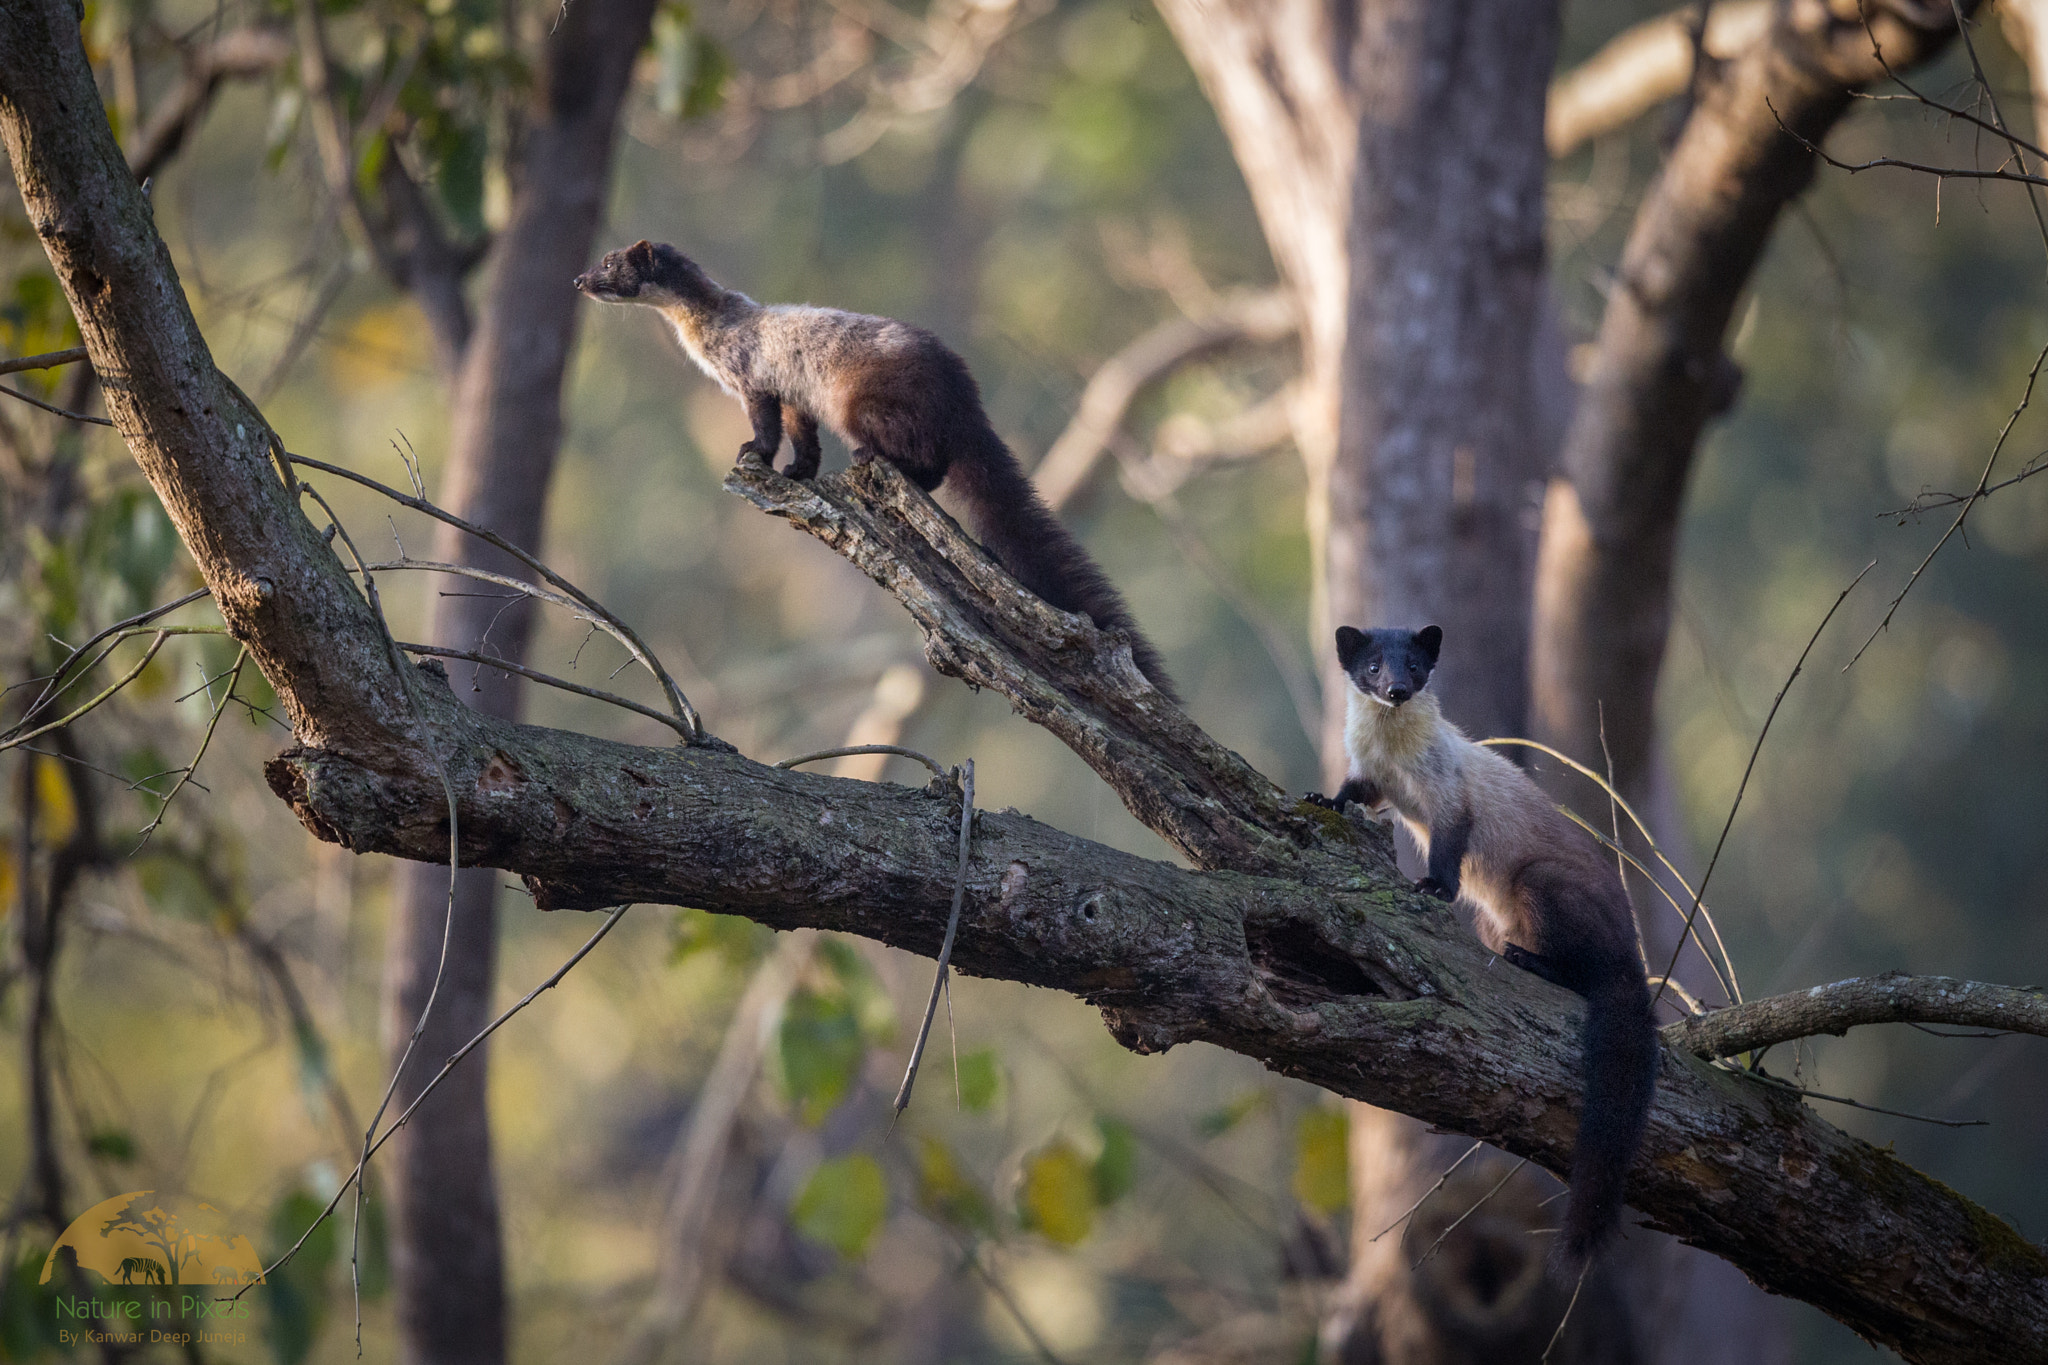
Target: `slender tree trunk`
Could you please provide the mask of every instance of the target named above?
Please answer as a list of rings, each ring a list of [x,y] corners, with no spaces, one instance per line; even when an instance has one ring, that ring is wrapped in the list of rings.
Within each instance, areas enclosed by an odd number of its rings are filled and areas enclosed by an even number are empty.
[[[548,43],[538,107],[528,125],[510,222],[495,248],[490,283],[458,377],[444,504],[524,547],[537,548],[560,434],[562,382],[576,330],[578,298],[568,282],[587,262],[608,189],[616,122],[654,7],[653,0],[578,0]],[[487,1107],[487,1072],[480,1054],[453,1073],[395,1142],[394,1259],[403,1359],[495,1365],[507,1357],[504,1272]],[[458,873],[450,912],[446,870],[408,863],[401,871],[392,927],[387,998],[394,1054],[402,1051],[440,972],[445,917],[448,959],[430,1019],[395,1099],[402,1106],[421,1090],[447,1056],[487,1023],[493,994],[496,874],[480,868]],[[433,639],[522,660],[532,620],[524,605],[485,596],[449,595],[435,599]],[[514,719],[521,705],[516,677],[458,666],[456,689],[487,714]],[[486,546],[441,528],[436,557],[517,572]],[[444,589],[468,594],[476,584],[457,579]]]

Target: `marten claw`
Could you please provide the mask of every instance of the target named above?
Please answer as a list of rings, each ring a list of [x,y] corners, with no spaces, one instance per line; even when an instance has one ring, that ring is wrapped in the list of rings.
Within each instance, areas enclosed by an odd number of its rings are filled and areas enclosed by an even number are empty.
[[[1455,888],[1448,887],[1434,877],[1427,877],[1416,883],[1417,890],[1443,901],[1448,902],[1456,900],[1458,893]]]
[[[1350,803],[1348,798],[1327,796],[1319,793],[1310,792],[1304,794],[1303,799],[1312,804],[1341,813]]]

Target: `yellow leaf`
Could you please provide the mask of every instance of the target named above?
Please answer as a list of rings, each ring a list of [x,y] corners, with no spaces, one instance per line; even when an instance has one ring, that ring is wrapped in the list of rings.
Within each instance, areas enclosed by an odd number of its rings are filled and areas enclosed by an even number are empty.
[[[1018,1193],[1019,1216],[1024,1225],[1063,1245],[1075,1245],[1091,1231],[1096,1205],[1094,1174],[1091,1164],[1066,1140],[1057,1139],[1026,1160]]]
[[[38,813],[37,827],[42,842],[49,846],[59,846],[69,841],[78,828],[77,811],[70,785],[62,769],[61,761],[46,755],[35,755],[34,779]]]
[[[1348,1201],[1348,1120],[1341,1110],[1317,1108],[1303,1115],[1296,1131],[1296,1167],[1292,1181],[1292,1191],[1303,1206],[1329,1217],[1344,1209]]]

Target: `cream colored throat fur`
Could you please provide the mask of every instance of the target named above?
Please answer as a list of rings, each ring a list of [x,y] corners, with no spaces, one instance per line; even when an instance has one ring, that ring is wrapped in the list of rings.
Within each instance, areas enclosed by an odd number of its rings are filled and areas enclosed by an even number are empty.
[[[1370,781],[1382,794],[1373,814],[1398,816],[1427,858],[1433,826],[1462,815],[1472,820],[1471,837],[1460,870],[1460,899],[1477,911],[1479,936],[1496,952],[1511,941],[1533,949],[1538,945],[1524,897],[1514,889],[1515,874],[1532,847],[1554,846],[1560,835],[1571,837],[1551,802],[1506,757],[1469,739],[1458,726],[1443,717],[1435,695],[1425,690],[1396,708],[1352,688],[1348,697],[1346,737],[1351,777]]]

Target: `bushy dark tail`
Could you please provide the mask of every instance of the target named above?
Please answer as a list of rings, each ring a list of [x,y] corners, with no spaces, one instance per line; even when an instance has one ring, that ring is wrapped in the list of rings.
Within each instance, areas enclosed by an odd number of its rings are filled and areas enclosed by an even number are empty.
[[[1177,703],[1180,699],[1156,649],[1139,630],[1124,599],[1098,565],[1045,504],[1011,452],[993,430],[984,425],[957,447],[945,480],[966,507],[976,537],[1019,582],[1057,609],[1085,614],[1101,629],[1123,631],[1130,640],[1135,664],[1153,685]]]
[[[1624,1204],[1626,1180],[1644,1131],[1658,1067],[1658,1045],[1651,1019],[1651,1000],[1641,969],[1632,956],[1614,960],[1585,993],[1588,1005],[1584,1036],[1585,1093],[1571,1176],[1564,1245],[1565,1254],[1573,1263],[1583,1263],[1617,1227]]]

